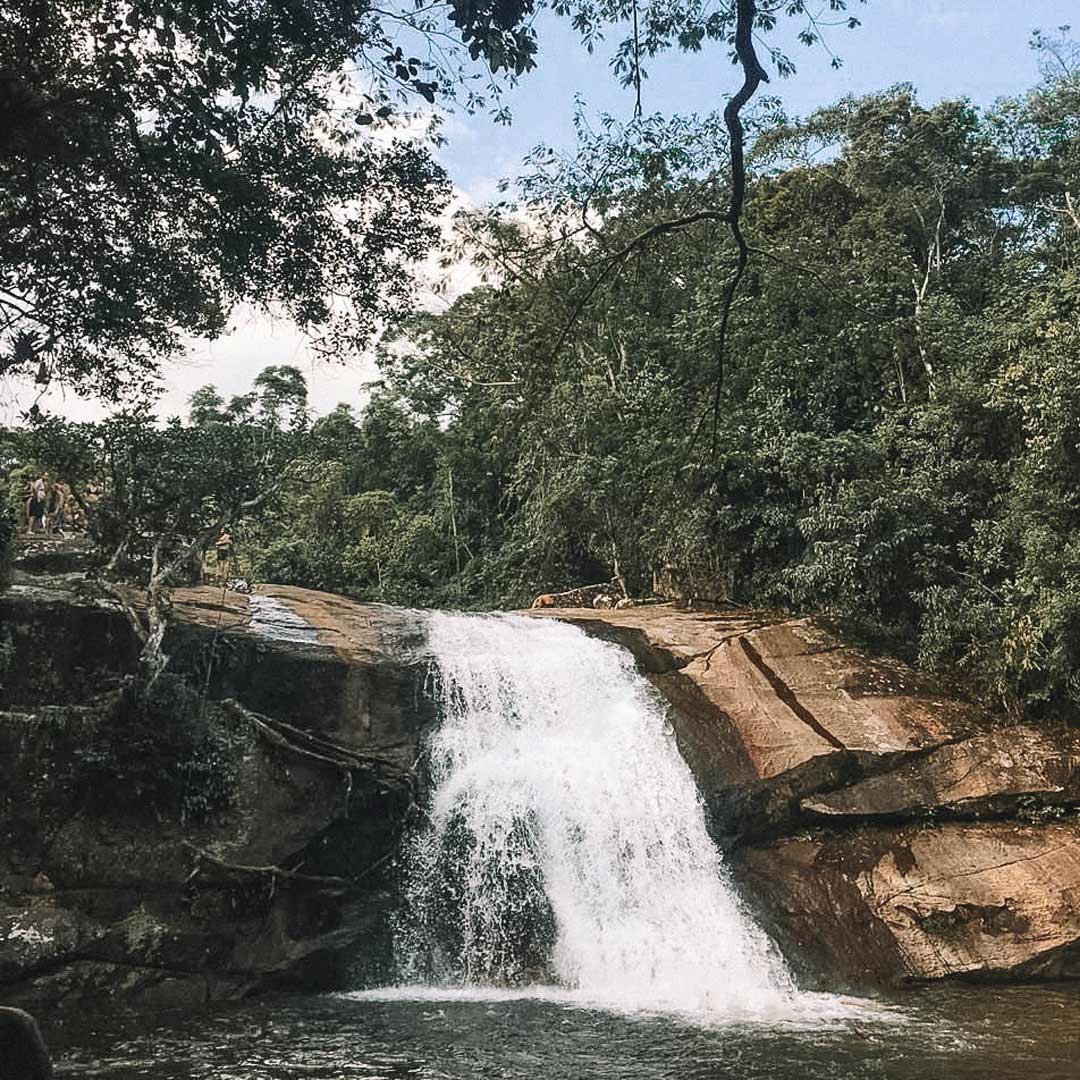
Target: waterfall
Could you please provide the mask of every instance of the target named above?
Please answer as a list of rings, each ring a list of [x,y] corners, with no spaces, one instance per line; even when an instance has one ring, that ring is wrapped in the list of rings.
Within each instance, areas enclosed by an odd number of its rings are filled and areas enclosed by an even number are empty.
[[[794,996],[793,981],[768,938],[744,909],[706,828],[703,804],[667,721],[665,706],[625,651],[561,622],[519,616],[436,614],[430,616],[428,644],[441,719],[426,748],[431,793],[422,828],[408,840],[404,854],[406,903],[397,941],[402,978],[445,988],[515,986],[552,982],[589,1001],[626,1007],[757,1014],[773,1012]]]

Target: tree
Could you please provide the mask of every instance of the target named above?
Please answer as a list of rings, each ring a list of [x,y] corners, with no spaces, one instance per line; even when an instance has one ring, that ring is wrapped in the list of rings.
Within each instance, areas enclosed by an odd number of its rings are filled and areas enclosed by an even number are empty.
[[[73,496],[85,513],[87,525],[106,562],[97,582],[124,608],[143,645],[143,663],[151,682],[163,669],[167,660],[160,651],[168,617],[168,598],[172,586],[201,578],[202,556],[224,529],[264,510],[287,479],[289,466],[302,450],[303,427],[277,428],[278,412],[268,407],[256,419],[202,413],[197,423],[183,425],[177,417],[160,426],[149,404],[119,411],[99,423],[73,423],[51,416],[39,416],[27,439],[31,455],[69,483]],[[275,391],[286,385],[296,399],[306,400],[306,386],[287,376],[283,381],[279,369],[266,369],[271,402],[281,401]],[[117,574],[145,589],[146,624],[123,591],[112,583]],[[212,388],[202,388],[196,405],[207,406],[216,398]]]
[[[362,348],[376,328],[396,315],[409,297],[408,264],[425,253],[448,189],[442,173],[419,143],[394,137],[395,89],[429,99],[450,94],[465,73],[431,37],[441,25],[407,7],[377,14],[364,2],[261,0],[105,0],[15,0],[0,15],[0,369],[119,397],[179,349],[182,334],[217,336],[237,303],[280,309],[311,335],[316,348],[334,355]],[[469,6],[453,12],[461,36],[494,70],[524,62],[491,14]],[[406,56],[389,39],[411,29],[424,58]]]
[[[532,593],[609,576],[616,557],[635,591],[647,590],[650,570],[668,564],[728,580],[736,601],[832,614],[854,635],[928,666],[962,675],[983,700],[1029,718],[1068,715],[1080,698],[1075,672],[1080,664],[1078,397],[1076,366],[1080,231],[1072,220],[1080,131],[1070,107],[1076,76],[1059,68],[1036,91],[985,114],[962,100],[923,108],[909,86],[838,103],[799,123],[761,124],[756,133],[744,221],[756,251],[736,301],[725,315],[733,245],[718,245],[708,221],[685,222],[661,245],[633,250],[580,309],[573,334],[558,336],[610,252],[623,252],[655,222],[689,217],[693,202],[723,188],[723,177],[702,172],[701,148],[682,132],[637,149],[613,126],[588,143],[584,167],[540,155],[534,180],[554,204],[579,210],[523,224],[499,215],[468,222],[490,280],[440,313],[417,318],[381,360],[387,381],[417,413],[439,419],[439,468],[452,467],[463,559],[456,584],[475,604],[522,602]],[[729,319],[729,362],[712,446],[695,423],[715,399],[715,344],[722,319]],[[606,157],[614,188],[594,188]]]
[[[213,385],[206,385],[194,391],[188,400],[188,417],[191,424],[199,427],[208,426],[224,419],[224,400]]]
[[[20,482],[20,456],[17,436],[0,427],[0,590],[7,586],[15,538],[25,493],[25,482]]]
[[[451,524],[443,516],[437,494],[442,437],[437,425],[420,417],[384,389],[376,391],[358,422],[344,404],[313,424],[303,457],[297,461],[276,505],[264,516],[245,550],[257,578],[347,593],[362,598],[411,604],[439,602],[446,593],[446,582],[453,570]]]
[[[374,8],[361,0],[254,0],[61,0],[15,0],[0,16],[0,369],[118,398],[130,392],[180,348],[183,335],[218,336],[238,303],[285,312],[327,356],[359,350],[409,302],[409,267],[435,238],[434,223],[447,195],[445,178],[420,143],[371,136],[403,108],[394,93],[484,107],[501,71],[513,78],[535,65],[536,42],[531,16],[545,4],[520,0]],[[552,11],[570,17],[591,47],[605,24],[623,25],[632,14],[636,32],[617,47],[615,69],[640,91],[643,58],[674,47],[696,52],[705,41],[733,41],[746,68],[753,53],[750,26],[769,32],[782,15],[808,20],[799,35],[809,44],[819,40],[820,28],[803,0],[775,4],[736,0],[718,7],[689,0],[674,9],[663,0],[629,4],[628,0],[552,0]],[[485,91],[475,90],[469,63],[483,59],[491,74]],[[733,144],[735,195],[728,217],[738,219],[740,136]],[[782,51],[771,50],[781,72],[792,69]],[[737,107],[728,118],[733,137],[740,131]],[[417,55],[407,55],[399,39],[415,40]]]

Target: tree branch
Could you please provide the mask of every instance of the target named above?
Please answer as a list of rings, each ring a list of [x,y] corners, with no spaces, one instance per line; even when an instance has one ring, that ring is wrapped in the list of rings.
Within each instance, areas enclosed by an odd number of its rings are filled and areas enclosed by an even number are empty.
[[[757,11],[756,0],[736,0],[735,53],[744,73],[744,84],[731,98],[724,110],[724,120],[729,133],[732,188],[727,220],[737,249],[736,267],[725,291],[717,348],[717,373],[713,409],[713,436],[715,444],[724,374],[728,327],[735,297],[749,261],[750,249],[742,233],[740,223],[746,195],[745,131],[740,114],[762,82],[768,82],[769,78],[759,61],[753,43],[753,28]]]
[[[242,875],[260,875],[282,880],[342,889],[348,888],[352,884],[349,879],[333,876],[307,875],[294,871],[289,871],[275,865],[248,865],[233,863],[216,856],[185,839],[181,845],[194,854],[199,862],[207,862],[220,869]],[[188,880],[200,872],[198,864]]]

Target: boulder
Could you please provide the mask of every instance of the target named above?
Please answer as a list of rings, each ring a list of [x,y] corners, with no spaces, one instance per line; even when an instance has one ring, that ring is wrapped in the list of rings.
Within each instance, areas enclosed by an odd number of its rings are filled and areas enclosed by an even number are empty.
[[[416,613],[377,604],[360,604],[332,595],[286,586],[260,586],[253,596],[202,586],[174,590],[172,620],[163,645],[172,671],[180,672],[218,699],[236,698],[252,710],[266,712],[349,745],[383,753],[403,765],[413,762],[420,729],[431,716],[426,699],[415,691],[423,676],[415,653],[423,631]],[[140,646],[119,606],[80,574],[22,575],[0,597],[0,708],[82,704],[118,686],[135,668]],[[292,615],[292,632],[286,632],[265,615],[264,603]],[[138,608],[142,597],[132,590],[127,599]]]
[[[1080,977],[1080,823],[1074,820],[1050,824],[1006,822],[974,823],[955,822],[894,829],[866,829],[844,834],[785,839],[770,845],[743,849],[737,854],[737,872],[763,920],[790,959],[833,984],[839,979],[858,985],[958,978],[1001,979],[1055,979]]]
[[[50,1057],[36,1022],[31,1015],[19,1009],[0,1006],[0,1059],[3,1069],[2,1076],[11,1080],[51,1080],[54,1074]]]
[[[389,963],[387,921],[395,902],[389,868],[416,793],[412,768],[430,708],[415,647],[421,627],[412,613],[297,589],[262,588],[254,598],[207,587],[176,590],[165,648],[170,667],[149,695],[132,689],[139,644],[122,609],[78,574],[31,576],[23,572],[0,598],[0,995],[9,1001],[50,1006],[116,995],[153,1004],[206,1001],[277,985],[324,989],[351,984],[355,969],[378,973]]]
[[[270,714],[342,744],[377,753],[406,768],[415,761],[421,729],[432,718],[431,703],[421,691],[426,668],[417,653],[423,637],[423,624],[415,612],[379,604],[357,603],[346,598],[290,586],[259,585],[251,596],[203,586],[176,590],[173,595],[175,619],[164,644],[176,667],[201,673],[212,698],[236,698],[250,709]]]

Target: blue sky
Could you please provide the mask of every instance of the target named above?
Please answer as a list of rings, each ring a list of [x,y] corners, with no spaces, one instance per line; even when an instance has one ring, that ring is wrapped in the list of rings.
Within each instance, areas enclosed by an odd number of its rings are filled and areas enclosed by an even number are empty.
[[[1075,18],[1080,35],[1080,4],[1074,0],[873,0],[851,6],[863,23],[859,30],[834,29],[828,44],[845,61],[839,72],[830,68],[828,52],[792,43],[788,50],[799,67],[794,78],[774,81],[767,91],[780,96],[789,114],[803,115],[846,94],[871,92],[901,82],[914,83],[924,104],[960,95],[986,106],[1000,96],[1021,93],[1038,81],[1037,62],[1027,43],[1034,28],[1052,29]],[[525,154],[540,142],[571,150],[574,139],[572,120],[575,94],[582,96],[591,112],[607,111],[630,119],[634,98],[609,74],[604,47],[590,57],[565,21],[547,15],[538,25],[541,41],[537,67],[507,96],[515,117],[512,127],[498,126],[485,116],[453,115],[444,129],[449,141],[439,154],[459,192],[477,202],[494,197],[499,178],[516,175]],[[308,376],[312,406],[321,413],[343,400],[359,408],[366,398],[365,383],[378,375],[369,358],[335,366],[314,358],[293,326],[239,313],[232,332],[216,342],[193,342],[188,359],[166,370],[162,415],[181,413],[192,390],[211,381],[227,395],[245,392],[256,374],[267,364],[297,364]],[[646,111],[700,113],[719,108],[740,79],[721,48],[709,52],[652,62],[642,98]],[[0,423],[13,421],[34,397],[34,388],[0,384]],[[103,411],[97,403],[81,401],[55,388],[41,404],[73,417],[99,416]]]
[[[829,47],[845,61],[839,71],[830,68],[828,52],[819,47],[809,49],[791,40],[790,30],[784,44],[799,70],[792,79],[774,79],[764,91],[780,96],[789,114],[803,115],[848,93],[867,93],[900,82],[914,83],[924,103],[964,95],[978,104],[989,104],[998,97],[1021,92],[1039,79],[1036,60],[1027,45],[1031,30],[1075,22],[1080,33],[1080,4],[1073,0],[870,0],[864,5],[852,2],[850,11],[863,21],[859,29],[834,28],[828,36]],[[581,94],[592,112],[606,111],[630,119],[633,103],[631,92],[621,89],[606,67],[610,53],[602,46],[590,58],[566,21],[548,15],[537,23],[540,35],[539,66],[506,96],[515,116],[511,128],[496,125],[484,116],[454,116],[447,128],[449,143],[440,156],[456,185],[477,197],[489,196],[498,178],[514,174],[528,149],[542,142],[565,148],[573,147],[574,95]],[[741,79],[721,48],[695,55],[678,55],[648,63],[650,77],[642,89],[646,112],[705,112],[719,108]]]

